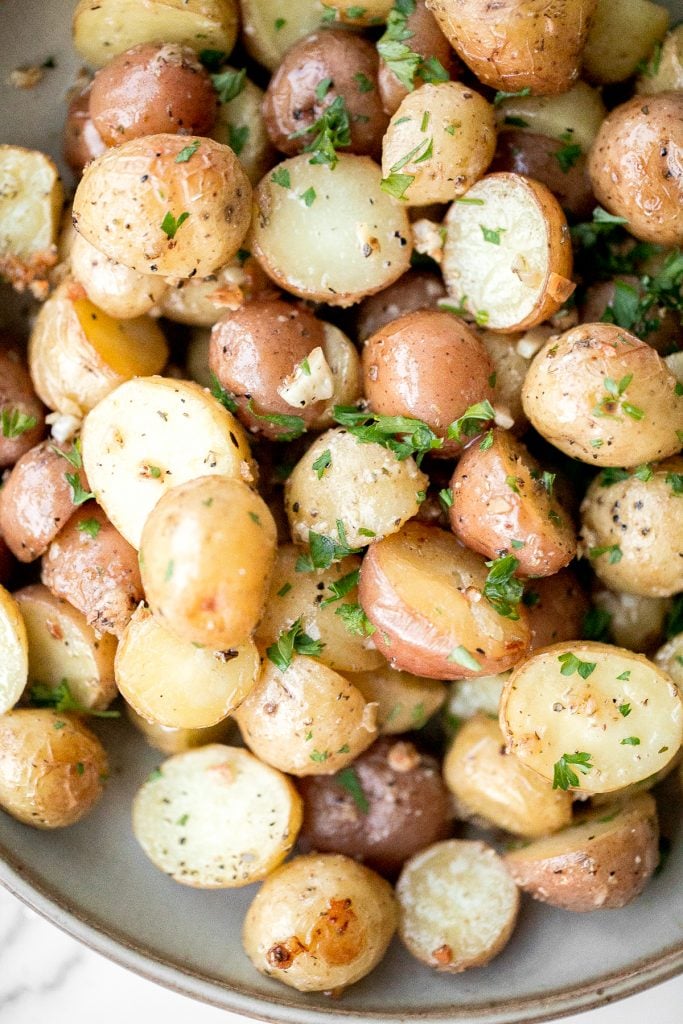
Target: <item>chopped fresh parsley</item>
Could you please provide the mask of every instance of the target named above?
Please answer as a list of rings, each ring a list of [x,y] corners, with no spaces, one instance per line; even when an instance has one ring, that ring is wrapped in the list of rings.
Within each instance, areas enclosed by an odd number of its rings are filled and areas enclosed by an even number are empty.
[[[173,240],[180,227],[188,220],[190,213],[186,211],[180,214],[177,219],[174,216],[169,210],[165,215],[161,223],[160,228],[167,236],[169,240]]]
[[[227,128],[228,132],[228,144],[237,156],[241,154],[248,140],[250,133],[250,129],[247,125],[241,126],[236,126],[232,124],[228,124]]]
[[[230,392],[223,388],[215,374],[211,371],[210,378],[210,393],[215,398],[227,409],[232,413],[236,412],[238,407],[234,395]]]
[[[350,794],[360,812],[364,814],[368,812],[370,806],[355,768],[348,767],[343,769],[335,775],[334,779],[338,785]]]
[[[501,245],[501,235],[507,230],[504,228],[491,229],[480,223],[480,228],[485,241],[495,245]]]
[[[271,181],[275,184],[288,189],[291,187],[291,181],[289,171],[288,169],[279,167],[271,174]]]
[[[116,710],[94,710],[83,705],[73,697],[67,680],[63,679],[57,687],[53,687],[43,684],[34,684],[29,691],[29,700],[34,707],[51,708],[59,713],[68,712],[75,712],[101,718],[120,718],[120,712]]]
[[[452,507],[453,503],[453,495],[452,490],[448,488],[443,488],[445,489],[440,490],[438,494],[439,501],[440,501],[444,509],[447,510]]]
[[[341,605],[335,609],[335,614],[341,618],[347,630],[352,634],[363,638],[367,638],[376,632],[376,628],[370,621],[359,603],[350,603]]]
[[[667,472],[665,479],[666,484],[670,486],[674,495],[679,496],[683,495],[683,473]]]
[[[303,655],[318,656],[326,645],[319,640],[315,640],[305,633],[301,618],[298,618],[289,629],[281,632],[276,642],[265,650],[269,660],[283,673],[290,667],[294,653],[298,653]]]
[[[317,763],[323,763],[327,761],[330,756],[329,752],[325,751],[321,752],[316,749],[309,756],[311,760]]]
[[[313,531],[309,529],[309,553],[299,556],[295,568],[297,572],[310,572],[316,569],[324,569],[350,555],[360,553],[360,549],[350,548],[347,542],[345,528],[342,520],[337,520],[336,525],[338,537],[338,541]]]
[[[509,618],[514,621],[519,619],[518,606],[523,596],[523,582],[513,576],[520,564],[518,559],[511,555],[507,555],[485,563],[489,571],[483,590],[484,595],[490,603],[501,616]]]
[[[558,162],[563,173],[567,174],[576,163],[582,154],[582,147],[572,141],[572,130],[570,129],[560,137],[564,145],[555,152],[555,157]]]
[[[585,752],[576,752],[572,754],[564,753],[554,765],[553,774],[553,789],[568,790],[570,786],[579,787],[579,779],[575,771],[569,766],[575,766],[582,774],[587,774],[593,766],[590,754]]]
[[[484,400],[469,407],[462,416],[449,425],[447,435],[449,439],[462,443],[464,438],[471,438],[482,432],[483,426],[495,418],[495,411],[489,400]]]
[[[315,136],[304,148],[304,152],[313,154],[309,163],[314,164],[328,164],[333,170],[338,161],[337,149],[349,146],[351,142],[350,119],[343,96],[337,96],[312,125],[300,129],[289,135],[290,140],[310,135]]]
[[[312,464],[312,468],[316,473],[319,480],[323,477],[325,470],[330,467],[332,459],[331,458],[331,453],[330,449],[326,449]]]
[[[610,629],[612,618],[612,614],[605,609],[593,606],[588,610],[583,619],[581,634],[583,639],[588,640],[604,642],[608,642],[610,637]]]
[[[499,106],[504,100],[512,98],[518,98],[528,96],[532,93],[530,87],[526,87],[518,91],[509,92],[505,91],[496,91],[493,102],[494,106]]]
[[[317,196],[314,187],[309,187],[301,194],[300,198],[309,209],[315,201]]]
[[[177,164],[186,163],[193,157],[201,145],[201,141],[197,139],[189,145],[183,148],[178,154],[174,162]]]
[[[480,663],[476,660],[470,651],[462,645],[459,645],[451,651],[447,658],[447,661],[461,665],[463,667],[472,671],[480,671],[482,667]]]
[[[332,85],[332,78],[326,77],[319,82],[314,91],[315,99],[322,103],[329,90]]]
[[[576,673],[585,680],[592,674],[597,666],[596,663],[581,660],[571,652],[567,652],[558,656],[558,660],[562,666],[560,670],[562,676],[569,676]]]
[[[301,416],[272,413],[258,413],[254,407],[252,398],[247,405],[249,412],[257,419],[283,428],[284,432],[278,435],[276,441],[285,442],[295,440],[303,434],[306,430],[306,425],[304,420]]]
[[[618,706],[618,711],[622,717],[627,717],[631,712],[632,708],[630,703],[625,703]]]
[[[405,193],[414,180],[414,175],[397,173],[390,173],[387,178],[382,178],[380,185],[382,191],[396,199],[401,200],[405,198]]]
[[[641,742],[639,737],[631,736],[625,738],[620,741],[620,745],[638,746]]]
[[[227,59],[227,55],[225,52],[213,49],[205,49],[199,52],[199,60],[209,72],[216,72]]]
[[[90,491],[86,491],[82,486],[79,475],[76,471],[76,473],[66,473],[65,478],[71,489],[71,498],[72,502],[75,506],[79,506],[95,497],[94,493]]]
[[[328,584],[327,588],[330,592],[332,596],[325,599],[321,602],[321,606],[325,606],[341,599],[345,596],[357,586],[359,581],[360,573],[360,569],[356,569]]]
[[[371,80],[366,75],[361,72],[356,72],[353,77],[357,84],[358,91],[363,94],[374,91],[374,86]]]
[[[65,451],[55,445],[51,446],[51,450],[58,455],[63,458],[76,469],[82,468],[82,462],[80,438],[76,438],[69,451]]]
[[[622,550],[617,543],[612,545],[605,545],[588,549],[588,553],[591,560],[601,557],[606,554],[610,555],[608,561],[610,565],[617,564],[620,562],[623,556]]]
[[[27,415],[17,408],[11,409],[5,406],[0,413],[0,425],[3,437],[10,439],[16,438],[28,431],[33,429],[37,424],[37,418],[31,415]]]
[[[101,524],[97,519],[93,518],[82,520],[77,523],[77,530],[82,533],[85,533],[93,539],[97,537],[101,529]]]
[[[443,439],[438,437],[427,424],[420,420],[401,416],[384,416],[349,406],[334,406],[334,420],[346,428],[361,444],[376,443],[392,451],[398,460],[402,461],[414,455],[419,466],[425,454],[443,446]]]

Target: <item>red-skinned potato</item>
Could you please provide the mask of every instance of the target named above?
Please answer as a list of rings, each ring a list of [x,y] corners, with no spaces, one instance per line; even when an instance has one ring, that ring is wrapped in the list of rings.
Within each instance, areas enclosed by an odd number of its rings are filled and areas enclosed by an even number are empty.
[[[64,159],[76,176],[80,177],[86,165],[103,153],[107,147],[94,124],[90,112],[90,84],[84,90],[74,95],[69,104],[64,127],[63,152]]]
[[[588,168],[594,192],[599,202],[611,213],[626,218],[629,231],[639,239],[665,246],[683,245],[683,92],[664,92],[651,96],[635,97],[613,110],[603,122],[589,157]]]
[[[519,440],[507,431],[495,428],[484,446],[474,443],[468,448],[459,461],[451,482],[452,504],[450,508],[451,527],[458,538],[470,548],[492,560],[511,553],[519,564],[516,572],[522,576],[550,576],[566,566],[576,554],[576,539],[571,519],[553,495],[554,474],[545,473]]]
[[[96,503],[92,501],[80,506],[52,543],[43,558],[41,580],[52,592],[66,600],[84,614],[88,623],[98,631],[120,636],[143,595],[137,553],[116,530]]]
[[[462,546],[453,535],[435,527],[410,521],[399,532],[372,544],[363,562],[359,590],[360,603],[376,630],[375,643],[393,667],[430,678],[455,679],[501,672],[517,663],[529,650],[530,634],[525,608],[519,605],[516,620],[500,615],[483,595],[488,571],[482,558]]]
[[[333,776],[313,776],[300,780],[298,787],[304,801],[304,820],[300,839],[301,851],[333,852],[345,854],[390,877],[395,876],[405,860],[423,848],[450,835],[452,814],[448,792],[442,780],[438,762],[434,757],[421,753],[412,743],[399,739],[381,739],[354,761],[352,765]]]
[[[581,0],[550,6],[543,0],[509,0],[493,5],[486,0],[427,0],[427,8],[433,12],[440,27],[460,57],[482,82],[498,90],[513,92],[529,89],[535,94],[545,95],[566,92],[579,74],[581,52],[585,43],[596,0]]]
[[[168,132],[183,135],[209,136],[215,121],[218,100],[210,77],[192,48],[172,43],[161,45],[146,42],[119,54],[96,75],[90,89],[89,112],[94,126],[107,146],[115,146],[134,138]]]
[[[84,471],[69,463],[59,452],[68,450],[68,446],[45,440],[28,452],[18,461],[0,491],[0,531],[13,554],[22,562],[31,562],[45,552],[50,543],[66,523],[76,508],[73,499],[73,489],[65,475],[72,475],[78,486],[87,492],[88,488]]]
[[[533,650],[561,642],[580,639],[582,633],[584,618],[591,604],[571,569],[564,569],[553,575],[531,581],[526,586],[523,601],[526,608],[531,632],[531,646]]]
[[[491,172],[511,172],[533,178],[541,182],[555,195],[563,209],[577,219],[589,219],[593,209],[596,205],[587,171],[587,158],[582,152],[576,153],[567,142],[518,128],[503,131],[499,134],[496,153],[490,168]]]
[[[44,408],[35,393],[29,373],[17,352],[11,348],[3,348],[0,352],[0,412],[2,423],[0,433],[0,468],[11,466],[40,440],[44,432]]]
[[[586,288],[580,308],[580,322],[585,323],[594,323],[601,322],[608,308],[613,310],[615,301],[618,301],[620,296],[628,301],[632,297],[644,297],[646,291],[639,278],[633,275],[624,275],[611,280],[595,282]],[[653,306],[644,319],[657,325],[646,331],[639,327],[641,339],[657,350],[661,355],[666,355],[676,348],[681,329],[679,315],[670,308],[663,306]]]
[[[334,29],[313,33],[291,47],[270,81],[263,104],[263,113],[267,131],[275,147],[288,155],[300,153],[314,141],[318,131],[312,127],[340,96],[348,113],[349,137],[348,151],[378,157],[381,150],[381,141],[389,120],[382,107],[377,86],[378,59],[375,47],[369,41],[346,31]]]
[[[486,400],[492,401],[494,394],[492,386],[493,365],[480,339],[463,321],[449,313],[437,310],[418,310],[391,322],[368,339],[363,352],[364,390],[371,410],[381,415],[410,417],[424,421],[441,439],[446,437],[448,426],[463,415],[470,406]],[[446,438],[444,445],[434,453],[452,456],[461,450],[460,442]]]
[[[12,575],[14,568],[14,560],[12,552],[0,533],[0,586],[6,587]]]
[[[419,309],[436,309],[439,299],[445,297],[446,291],[441,278],[430,272],[410,270],[393,284],[374,295],[368,297],[357,307],[356,330],[358,338],[361,342],[365,341],[372,335],[403,315]]]
[[[439,27],[433,15],[427,8],[423,0],[417,0],[412,11],[405,19],[405,28],[410,34],[408,44],[411,51],[426,61],[434,58],[452,78],[458,69],[458,64],[448,41]],[[404,69],[399,62],[403,75],[412,85],[411,89],[397,75],[391,64],[387,64],[381,55],[383,47],[379,46],[380,60],[378,79],[379,91],[384,109],[390,116],[395,112],[404,98],[412,88],[418,88],[423,82],[419,69],[411,76],[409,68]],[[388,55],[392,53],[390,42],[383,45]]]

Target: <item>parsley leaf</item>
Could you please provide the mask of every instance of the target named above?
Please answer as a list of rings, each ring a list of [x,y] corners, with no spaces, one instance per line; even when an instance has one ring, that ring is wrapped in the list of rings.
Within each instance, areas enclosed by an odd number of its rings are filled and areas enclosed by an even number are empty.
[[[34,684],[29,691],[30,702],[34,707],[51,708],[60,713],[70,711],[101,718],[120,718],[120,712],[116,710],[94,710],[81,704],[72,696],[67,679],[63,679],[57,687],[53,687],[43,684]]]
[[[307,207],[310,208],[316,200],[317,196],[315,189],[312,187],[308,187],[300,196],[301,199]]]
[[[271,176],[271,181],[281,187],[289,189],[291,186],[291,181],[289,171],[288,169],[279,167],[274,170]]]
[[[332,596],[323,600],[320,605],[325,606],[341,599],[345,596],[358,585],[360,574],[360,569],[356,569],[328,584],[328,589]]]
[[[576,773],[569,765],[575,766],[581,773],[587,774],[593,766],[590,753],[576,751],[573,755],[564,753],[554,765],[552,789],[568,790],[570,786],[579,787],[579,779]]]
[[[277,436],[276,441],[285,442],[294,440],[301,436],[306,430],[306,425],[304,420],[301,416],[272,413],[272,414],[265,413],[265,414],[258,413],[254,407],[252,399],[249,399],[247,407],[250,413],[259,420],[273,424],[273,425],[283,427],[285,432]]]
[[[249,126],[236,126],[232,124],[228,124],[227,128],[228,132],[228,144],[235,154],[239,156],[242,152],[249,138],[250,130]]]
[[[620,745],[624,745],[637,746],[641,744],[640,738],[634,736],[630,736],[625,738],[620,741]]]
[[[582,639],[604,642],[609,642],[612,617],[611,613],[604,609],[594,606],[587,611],[583,619],[581,633]]]
[[[595,663],[580,660],[578,657],[571,652],[567,652],[558,656],[558,660],[562,666],[560,670],[562,676],[569,676],[576,672],[579,676],[585,680],[591,675],[597,666]]]
[[[528,96],[532,93],[530,87],[526,87],[518,91],[509,92],[505,91],[497,91],[494,97],[493,104],[497,107],[505,100],[509,98],[516,98]]]
[[[683,495],[683,473],[667,472],[665,479],[666,484],[670,486],[674,495],[679,496]]]
[[[337,520],[336,525],[338,537],[338,542],[327,536],[309,530],[309,553],[299,556],[295,566],[296,572],[309,572],[314,570],[327,568],[335,562],[341,560],[351,554],[359,554],[361,549],[350,548],[347,542],[344,524],[341,520]]]
[[[82,486],[78,472],[71,474],[66,472],[65,478],[71,489],[71,500],[74,505],[78,506],[95,497],[94,492],[86,491]]]
[[[443,446],[443,439],[438,437],[427,424],[420,420],[401,416],[384,416],[349,406],[335,406],[333,415],[336,422],[345,427],[361,444],[376,443],[392,451],[400,462],[415,454],[418,466],[426,453]]]
[[[482,667],[480,663],[476,660],[469,650],[462,645],[459,645],[451,651],[446,660],[458,664],[467,669],[474,671],[480,671]]]
[[[482,432],[483,425],[488,423],[495,418],[495,411],[488,400],[484,400],[469,407],[462,416],[448,426],[447,437],[462,444],[463,437],[470,438]]]
[[[489,229],[484,225],[480,223],[480,227],[485,241],[499,246],[501,243],[501,235],[507,230],[504,228]]]
[[[312,464],[312,468],[316,473],[319,480],[323,477],[325,471],[331,464],[331,453],[330,449],[326,449]]]
[[[217,71],[227,58],[227,54],[225,52],[213,49],[205,49],[199,52],[199,60],[208,71],[213,72]]]
[[[246,76],[246,69],[236,70],[229,69],[224,72],[219,74],[215,74],[211,76],[214,87],[218,95],[219,101],[223,104],[227,103],[234,99],[241,93],[244,88]]]
[[[31,415],[27,415],[17,408],[11,409],[5,406],[0,413],[0,424],[3,437],[10,439],[16,438],[28,431],[33,429],[37,424],[37,418]]]
[[[522,581],[513,576],[520,564],[518,559],[511,555],[507,555],[484,564],[490,569],[484,585],[483,593],[489,602],[501,616],[509,618],[514,621],[520,619],[517,607],[522,598],[524,586]]]
[[[236,413],[238,408],[237,403],[233,394],[227,390],[223,388],[215,374],[211,371],[210,378],[210,394],[219,401],[226,409],[232,413]]]
[[[365,638],[370,636],[376,632],[376,628],[369,620],[361,606],[357,603],[340,605],[334,612],[342,619],[347,630],[353,635]]]
[[[201,141],[198,139],[181,150],[176,157],[174,163],[179,164],[188,162],[195,154],[201,145]]]
[[[166,234],[169,240],[173,240],[178,230],[182,225],[189,218],[190,214],[186,211],[180,214],[177,220],[169,210],[165,215],[160,226],[161,230]]]
[[[304,147],[304,152],[314,154],[308,163],[315,164],[328,164],[333,170],[338,161],[336,149],[350,146],[351,141],[350,120],[347,108],[343,96],[337,96],[313,124],[290,134],[289,138],[294,139],[313,134],[313,140]]]
[[[283,674],[290,666],[295,652],[304,655],[315,656],[321,653],[325,645],[319,640],[315,640],[306,634],[303,628],[302,619],[298,618],[289,629],[281,632],[276,642],[265,650],[268,658]]]
[[[623,556],[622,550],[618,544],[612,545],[605,545],[588,549],[588,553],[591,560],[596,559],[606,554],[609,555],[608,563],[611,565],[618,564],[621,560]]]
[[[581,146],[571,141],[571,136],[570,132],[565,132],[561,138],[564,145],[555,152],[555,157],[558,162],[563,173],[567,174],[576,163],[582,154],[582,150]]]
[[[622,717],[627,717],[631,712],[632,708],[630,703],[625,703],[618,706],[618,711]]]
[[[355,768],[348,767],[343,769],[334,776],[334,781],[351,795],[356,805],[362,814],[366,814],[370,806]]]
[[[77,523],[77,530],[88,535],[93,539],[97,537],[101,529],[101,524],[97,519],[93,518],[82,520]]]

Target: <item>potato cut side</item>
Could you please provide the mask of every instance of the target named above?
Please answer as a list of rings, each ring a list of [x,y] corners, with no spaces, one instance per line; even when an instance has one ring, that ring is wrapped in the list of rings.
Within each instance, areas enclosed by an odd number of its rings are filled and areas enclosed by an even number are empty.
[[[447,231],[442,267],[445,282],[453,303],[462,309],[468,318],[495,331],[523,330],[540,323],[556,312],[573,291],[571,245],[566,219],[558,202],[545,186],[517,174],[501,173],[486,176],[450,207],[445,222]]]
[[[394,670],[387,663],[377,669],[355,673],[344,673],[351,683],[359,689],[367,702],[377,704],[377,725],[380,735],[393,735],[421,728],[444,703],[447,693],[445,684],[441,681]]]
[[[82,437],[83,462],[92,491],[113,525],[138,550],[145,521],[161,496],[170,488],[200,476],[223,475],[251,482],[253,478],[249,446],[242,427],[232,415],[197,384],[159,377],[147,377],[126,382],[100,402],[85,420]]]
[[[197,50],[212,49],[229,54],[235,43],[238,25],[238,12],[235,0],[146,0],[142,3],[138,0],[79,0],[73,18],[73,35],[75,48],[89,64],[100,68],[116,55],[138,44],[150,42],[169,43],[182,43]]]
[[[0,661],[0,714],[3,714],[15,705],[24,691],[28,677],[28,642],[26,628],[18,605],[13,597],[4,587],[0,586],[0,650],[2,654]]]
[[[82,613],[41,584],[26,587],[14,594],[26,629],[28,644],[28,671],[32,685],[55,689],[65,680],[72,696],[83,707],[100,710],[106,708],[117,695],[114,674],[115,638],[108,634],[97,635]]]
[[[216,724],[233,711],[246,696],[254,684],[259,668],[259,655],[251,639],[236,648],[223,651],[214,651],[177,638],[154,618],[144,606],[140,606],[133,616],[120,641],[115,662],[116,682],[121,693],[139,715],[163,726],[186,728],[203,728]]]
[[[64,198],[63,191],[57,168],[52,160],[43,153],[16,146],[0,145],[0,274],[20,291],[32,285],[38,296],[44,298],[47,293],[47,272],[57,261],[57,235]]]
[[[599,91],[580,80],[568,91],[558,95],[544,96],[514,94],[505,98],[496,108],[499,129],[504,130],[522,120],[524,125],[515,125],[537,134],[564,141],[569,132],[572,144],[578,144],[586,154],[594,141],[602,122],[607,115],[607,111]]]
[[[226,145],[234,144],[241,164],[252,185],[256,186],[263,175],[275,160],[273,148],[266,130],[261,108],[265,93],[249,79],[245,79],[242,88],[237,96],[219,104],[216,123],[210,135],[217,141]],[[229,70],[235,72],[234,68],[224,65],[219,70],[219,74]],[[247,133],[242,142],[242,136],[246,127]]]
[[[458,973],[470,968],[485,965],[503,949],[514,929],[519,906],[518,889],[495,851],[480,841],[447,840],[433,845],[415,856],[404,866],[396,891],[400,906],[400,936],[409,951],[421,962],[440,971]]]
[[[138,792],[133,805],[133,830],[145,853],[158,868],[176,881],[192,887],[209,889],[242,887],[263,878],[283,860],[295,843],[302,819],[301,799],[286,776],[264,764],[243,749],[216,744],[173,756],[151,775]]]
[[[584,72],[589,79],[600,84],[621,82],[633,75],[650,56],[654,47],[665,35],[669,22],[669,12],[665,6],[646,0],[623,0],[618,4],[605,0],[598,0],[583,54]]]
[[[525,764],[559,786],[591,794],[619,790],[658,772],[679,752],[683,734],[683,706],[679,692],[670,677],[641,655],[600,642],[558,644],[541,650],[513,671],[505,686],[500,706],[500,723],[511,751]]]
[[[536,899],[565,909],[579,912],[622,907],[638,896],[656,868],[659,859],[657,810],[654,799],[648,794],[643,793],[624,803],[616,803],[598,808],[582,817],[576,824],[553,835],[535,841],[506,855],[506,864],[517,884]]]
[[[411,231],[406,210],[400,207],[380,188],[381,172],[379,166],[367,157],[339,153],[337,166],[311,164],[309,154],[304,154],[284,161],[264,177],[255,192],[255,215],[252,227],[254,253],[270,276],[281,286],[298,296],[340,306],[348,306],[388,286],[409,268],[411,248]]]
[[[242,20],[243,42],[248,54],[272,72],[279,66],[285,53],[292,45],[312,32],[320,26],[325,10],[320,0],[302,0],[294,4],[287,4],[286,20],[281,18],[283,8],[282,0],[241,0],[240,5]]]

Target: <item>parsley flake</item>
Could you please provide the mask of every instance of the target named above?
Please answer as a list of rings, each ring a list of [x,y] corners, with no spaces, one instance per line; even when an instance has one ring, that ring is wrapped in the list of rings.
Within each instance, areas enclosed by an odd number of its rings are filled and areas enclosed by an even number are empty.
[[[37,424],[37,418],[31,415],[27,415],[17,408],[11,409],[5,406],[0,413],[0,427],[2,432],[2,436],[9,439],[17,438],[26,432],[33,429]]]
[[[173,240],[177,232],[189,217],[190,213],[186,211],[180,214],[177,220],[169,210],[165,215],[160,226],[161,230],[166,234],[169,240]]]
[[[558,660],[562,666],[560,670],[562,676],[569,676],[576,672],[579,676],[585,680],[592,674],[597,666],[596,663],[581,660],[571,652],[567,652],[558,656]]]
[[[321,653],[326,644],[312,638],[304,632],[301,616],[292,625],[289,629],[281,632],[276,642],[265,650],[269,660],[283,673],[290,667],[294,653],[298,653],[303,655],[316,656]]]
[[[589,753],[577,751],[573,754],[563,754],[553,767],[553,789],[568,790],[570,786],[579,787],[579,779],[576,773],[570,766],[575,766],[581,773],[586,774],[594,767]]]

